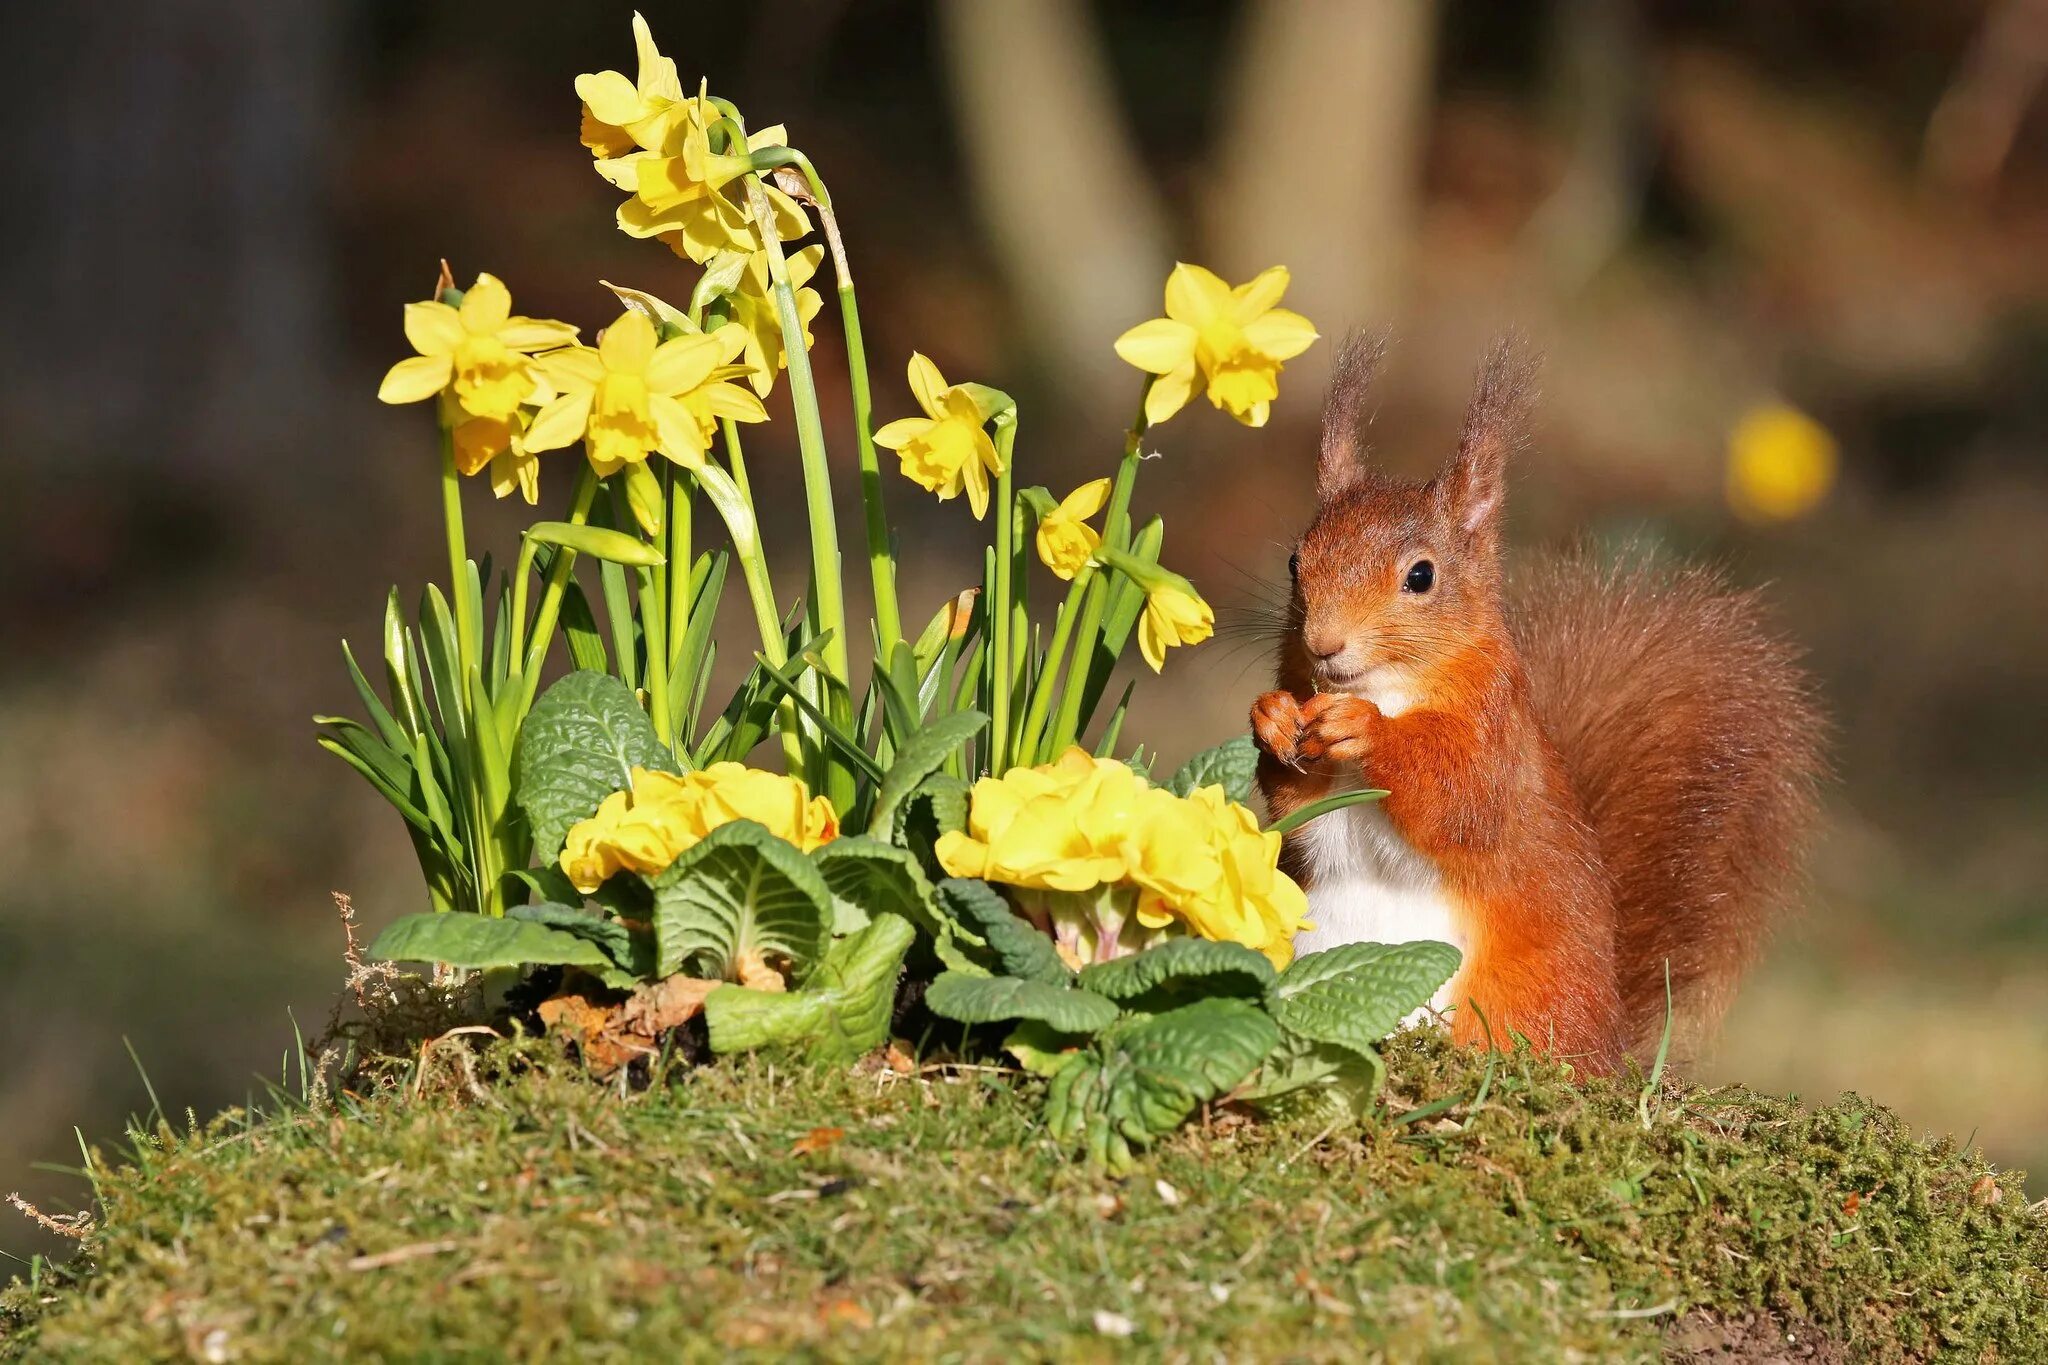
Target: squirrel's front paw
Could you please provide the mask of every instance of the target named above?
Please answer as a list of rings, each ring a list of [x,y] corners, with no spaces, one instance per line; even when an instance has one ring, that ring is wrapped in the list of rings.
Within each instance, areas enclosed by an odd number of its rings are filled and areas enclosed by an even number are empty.
[[[1253,737],[1258,747],[1282,764],[1292,768],[1298,766],[1297,745],[1303,726],[1301,707],[1294,695],[1283,689],[1262,694],[1252,705],[1250,720]]]
[[[1371,725],[1380,718],[1378,709],[1371,701],[1349,695],[1332,693],[1316,695],[1300,707],[1301,726],[1295,749],[1301,761],[1326,765],[1345,765],[1363,762],[1369,753]]]

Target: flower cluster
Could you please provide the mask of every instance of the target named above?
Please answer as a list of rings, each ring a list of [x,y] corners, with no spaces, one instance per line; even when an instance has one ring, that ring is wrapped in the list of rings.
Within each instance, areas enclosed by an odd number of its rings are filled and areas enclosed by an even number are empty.
[[[802,781],[730,761],[680,776],[634,767],[629,788],[607,796],[594,816],[570,828],[561,856],[560,867],[579,891],[589,894],[622,870],[652,876],[667,868],[676,857],[718,827],[737,820],[749,820],[807,852],[838,837],[838,814],[825,796],[812,797]]]
[[[1261,831],[1251,811],[1226,799],[1220,787],[1203,787],[1184,798],[1149,783],[1121,760],[1092,757],[1076,746],[1051,763],[980,780],[973,789],[968,831],[948,833],[937,843],[936,853],[947,873],[1018,887],[1019,908],[1052,932],[1070,966],[1115,958],[1176,930],[1251,947],[1283,967],[1291,960],[1293,936],[1303,925],[1307,899],[1299,886],[1277,868],[1281,835]]]

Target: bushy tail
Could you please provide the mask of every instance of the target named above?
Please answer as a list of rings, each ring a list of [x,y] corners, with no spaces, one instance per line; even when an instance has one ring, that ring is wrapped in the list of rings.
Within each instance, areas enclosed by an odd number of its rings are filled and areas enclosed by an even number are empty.
[[[1635,1043],[1655,1038],[1665,1015],[1665,971],[1691,1027],[1711,1029],[1798,883],[1815,821],[1825,725],[1794,647],[1769,632],[1757,593],[1735,591],[1705,568],[1659,568],[1639,561],[1604,567],[1574,556],[1551,560],[1519,576],[1510,595],[1514,626],[1538,713],[1563,758],[1593,827],[1617,896],[1617,971]]]

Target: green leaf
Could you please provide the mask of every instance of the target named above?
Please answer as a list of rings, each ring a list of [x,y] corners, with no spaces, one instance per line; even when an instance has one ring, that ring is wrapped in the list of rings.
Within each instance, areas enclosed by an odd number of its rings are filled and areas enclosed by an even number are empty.
[[[665,556],[658,550],[635,536],[619,531],[596,526],[544,520],[526,529],[525,536],[540,543],[565,548],[601,561],[636,567],[653,567],[666,563]]]
[[[602,673],[578,670],[563,677],[540,696],[521,728],[514,766],[515,797],[527,816],[537,854],[550,861],[559,853],[569,827],[593,814],[606,796],[630,786],[632,767],[675,773],[679,768],[632,693],[621,681]]]
[[[962,779],[943,772],[926,779],[898,808],[890,837],[892,843],[913,851],[933,878],[944,874],[936,861],[935,846],[942,834],[965,829],[970,811],[971,787]]]
[[[801,990],[783,993],[765,992],[728,984],[714,989],[704,1003],[711,1048],[721,1055],[770,1047],[802,1047],[810,1056],[827,1061],[850,1061],[886,1041],[903,957],[916,935],[911,923],[897,916],[883,913],[866,928],[835,943]]]
[[[1165,785],[1177,795],[1186,797],[1199,787],[1221,785],[1228,799],[1241,804],[1248,803],[1254,786],[1258,757],[1257,747],[1249,735],[1241,735],[1196,755],[1173,774]]]
[[[1384,1079],[1384,1065],[1376,1051],[1369,1049],[1361,1053],[1346,1047],[1294,1038],[1283,1038],[1238,1097],[1272,1117],[1319,1119],[1326,1122],[1354,1120],[1367,1116]]]
[[[909,851],[863,836],[843,836],[819,847],[810,855],[831,894],[833,914],[833,934],[841,936],[864,928],[877,913],[894,913],[928,929],[936,929],[938,922],[930,906],[931,888],[917,859]]]
[[[1013,977],[980,977],[949,971],[942,973],[931,983],[924,1002],[934,1014],[963,1023],[976,1024],[1013,1020],[1036,1020],[1066,1034],[1095,1034],[1115,1022],[1120,1012],[1115,1002],[1085,989],[1055,986]]]
[[[903,739],[894,761],[882,781],[869,833],[885,838],[893,829],[898,808],[962,746],[989,725],[989,717],[971,709],[942,717]]]
[[[655,892],[652,918],[658,947],[658,974],[667,977],[689,964],[691,976],[734,978],[738,961],[747,954],[783,959],[797,980],[813,965],[825,944],[832,917],[830,893],[818,870],[802,852],[752,821],[736,821],[720,827],[682,853],[671,866],[651,881]]]
[[[458,912],[414,914],[397,920],[382,932],[369,951],[373,958],[389,961],[438,962],[460,967],[480,969],[534,964],[571,965],[601,968],[611,965],[611,959],[601,947],[582,936],[520,918],[498,918]]]
[[[1269,827],[1270,831],[1284,835],[1327,813],[1348,806],[1384,799],[1389,793],[1382,789],[1366,789],[1336,793],[1299,807]]]
[[[575,670],[603,673],[609,670],[608,654],[588,599],[579,583],[571,579],[565,586],[560,609],[561,629]]]
[[[655,963],[652,936],[644,932],[636,933],[617,921],[575,906],[555,903],[518,905],[507,909],[505,919],[537,923],[595,944],[630,982],[651,977]]]
[[[1306,955],[1296,960],[1269,990],[1267,1004],[1275,1020],[1290,1033],[1313,1041],[1335,1044],[1363,1054],[1397,1027],[1402,1019],[1421,1006],[1457,971],[1462,956],[1455,947],[1441,942],[1423,941],[1399,944],[1353,943]]]
[[[1134,1000],[1170,983],[1196,983],[1193,988],[1206,995],[1260,997],[1278,978],[1267,957],[1240,944],[1185,937],[1171,939],[1134,954],[1085,967],[1078,978],[1082,986],[1117,1001]]]
[[[1060,959],[1050,937],[1011,910],[1007,902],[987,883],[974,880],[948,879],[937,884],[935,902],[941,911],[984,942],[999,974],[1061,987],[1073,982],[1073,974]]]

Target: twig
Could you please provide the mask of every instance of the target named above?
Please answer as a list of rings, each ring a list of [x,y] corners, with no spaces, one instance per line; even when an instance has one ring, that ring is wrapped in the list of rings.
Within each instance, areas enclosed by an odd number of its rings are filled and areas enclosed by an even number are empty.
[[[90,1212],[83,1211],[68,1215],[48,1215],[17,1193],[9,1193],[6,1201],[29,1219],[47,1232],[79,1241],[88,1239],[96,1228]]]
[[[443,1254],[461,1249],[463,1243],[455,1239],[412,1244],[369,1255],[361,1255],[351,1258],[346,1264],[349,1270],[358,1272],[384,1268],[427,1256]]]

